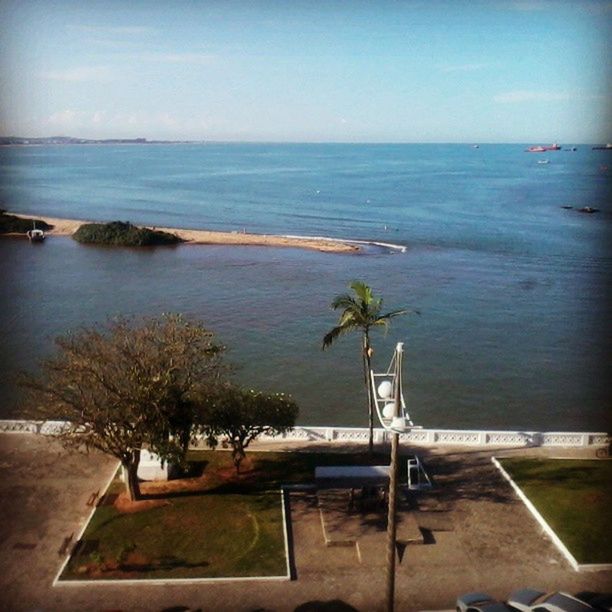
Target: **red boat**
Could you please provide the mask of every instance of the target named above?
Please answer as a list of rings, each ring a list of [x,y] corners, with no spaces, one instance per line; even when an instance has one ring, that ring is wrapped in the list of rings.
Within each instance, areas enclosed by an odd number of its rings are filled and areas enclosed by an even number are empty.
[[[548,151],[561,150],[561,146],[555,143],[554,144],[546,146],[532,146],[527,149],[526,152],[543,152]]]

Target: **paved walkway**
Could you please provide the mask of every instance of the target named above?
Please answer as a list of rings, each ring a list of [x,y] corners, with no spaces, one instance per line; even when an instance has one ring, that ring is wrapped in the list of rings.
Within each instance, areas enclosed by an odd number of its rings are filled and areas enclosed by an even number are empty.
[[[291,494],[291,511],[296,581],[211,583],[203,585],[89,585],[51,587],[63,558],[57,553],[67,537],[76,538],[90,511],[86,504],[91,494],[102,488],[116,467],[114,462],[99,455],[69,455],[48,440],[29,434],[0,434],[0,609],[13,611],[26,610],[198,610],[214,612],[233,611],[291,611],[308,602],[337,600],[347,605],[335,609],[371,612],[382,609],[384,586],[384,532],[377,523],[371,526],[367,545],[360,547],[361,558],[349,547],[326,547],[317,502],[311,494]],[[436,478],[437,488],[416,498],[415,518],[425,535],[425,544],[407,546],[397,570],[397,611],[454,608],[455,595],[472,590],[484,590],[503,599],[512,589],[524,586],[572,591],[612,591],[612,572],[575,573],[544,536],[529,513],[490,463],[491,450],[462,449],[419,451]],[[544,449],[504,451],[508,453],[547,453]],[[585,454],[581,451],[570,451],[571,456]]]

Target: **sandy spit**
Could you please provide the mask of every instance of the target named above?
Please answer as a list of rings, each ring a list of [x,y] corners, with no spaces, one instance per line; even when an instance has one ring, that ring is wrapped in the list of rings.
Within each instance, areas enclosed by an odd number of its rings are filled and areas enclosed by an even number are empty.
[[[313,238],[284,237],[286,236],[249,233],[244,231],[236,232],[227,232],[160,227],[155,226],[154,229],[172,233],[185,240],[186,244],[217,245],[262,246],[300,248],[335,253],[354,253],[359,251],[359,247],[341,241]],[[75,233],[80,226],[86,223],[92,223],[92,221],[56,218],[36,215],[27,215],[15,213],[6,213],[23,218],[35,218],[45,221],[55,227],[45,234],[52,236],[69,236]]]

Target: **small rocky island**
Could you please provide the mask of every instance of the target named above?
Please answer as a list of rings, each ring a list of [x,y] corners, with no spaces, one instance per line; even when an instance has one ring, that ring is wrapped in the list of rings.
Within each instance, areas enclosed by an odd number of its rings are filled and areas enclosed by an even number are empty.
[[[88,244],[120,246],[147,246],[172,245],[185,241],[175,234],[158,230],[138,227],[128,222],[115,221],[108,223],[88,223],[81,225],[73,235],[74,239],[81,243]]]

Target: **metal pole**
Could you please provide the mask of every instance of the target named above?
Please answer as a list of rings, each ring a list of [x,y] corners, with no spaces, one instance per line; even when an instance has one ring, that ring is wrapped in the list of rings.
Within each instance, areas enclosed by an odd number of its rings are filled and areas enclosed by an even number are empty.
[[[389,479],[388,514],[387,529],[387,574],[386,597],[386,608],[387,612],[393,612],[394,608],[395,574],[396,544],[396,504],[397,482],[397,462],[399,442],[399,434],[392,431],[391,462],[390,460]],[[394,417],[399,417],[401,408],[401,367],[402,349],[399,344],[396,350],[396,370],[394,379],[395,387]]]

